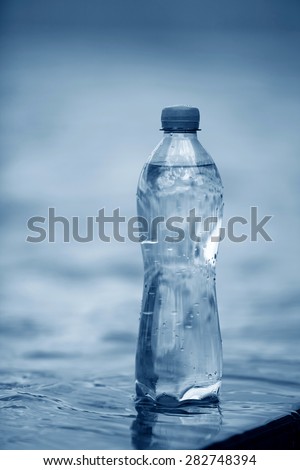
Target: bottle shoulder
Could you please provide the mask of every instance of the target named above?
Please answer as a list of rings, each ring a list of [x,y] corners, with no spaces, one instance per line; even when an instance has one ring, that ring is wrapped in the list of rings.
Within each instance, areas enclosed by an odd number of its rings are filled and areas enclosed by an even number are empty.
[[[152,153],[143,167],[138,184],[138,189],[143,192],[147,192],[150,188],[154,190],[170,188],[175,184],[176,188],[199,187],[203,188],[215,187],[218,191],[222,191],[223,187],[221,178],[217,167],[212,158],[204,148],[195,136],[180,134],[180,136],[165,136]]]
[[[212,158],[210,155],[198,140],[196,134],[183,133],[181,134],[167,134],[158,144],[149,157],[147,162],[148,164],[168,166],[198,166],[215,164]]]

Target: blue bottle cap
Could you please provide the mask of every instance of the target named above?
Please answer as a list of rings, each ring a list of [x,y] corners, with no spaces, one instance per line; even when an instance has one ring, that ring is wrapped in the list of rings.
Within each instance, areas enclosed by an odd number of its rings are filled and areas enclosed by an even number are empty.
[[[199,109],[195,107],[185,106],[171,106],[163,109],[161,114],[162,130],[167,131],[194,131],[199,130],[200,114]]]

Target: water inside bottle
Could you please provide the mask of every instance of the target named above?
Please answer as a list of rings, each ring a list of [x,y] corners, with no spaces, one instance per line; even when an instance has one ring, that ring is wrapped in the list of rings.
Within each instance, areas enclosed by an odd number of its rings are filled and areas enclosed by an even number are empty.
[[[214,164],[191,166],[171,166],[152,164],[147,164],[141,176],[138,191],[138,214],[146,219],[150,225],[154,218],[159,216],[165,218],[157,226],[157,230],[148,230],[147,238],[142,242],[145,274],[143,298],[136,363],[137,396],[150,399],[167,406],[172,406],[188,400],[200,400],[218,395],[222,372],[222,351],[218,315],[215,282],[215,267],[218,243],[211,238],[217,235],[221,223],[223,204],[222,185],[218,171]],[[191,213],[202,218],[193,227],[188,218]],[[208,216],[216,218],[205,225]],[[183,218],[182,222],[177,219],[173,217]],[[174,222],[167,225],[166,220]]]

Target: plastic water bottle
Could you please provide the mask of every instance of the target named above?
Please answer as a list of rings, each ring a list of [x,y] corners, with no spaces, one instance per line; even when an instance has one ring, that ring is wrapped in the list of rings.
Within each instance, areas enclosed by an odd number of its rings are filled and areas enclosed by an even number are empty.
[[[222,348],[217,305],[215,275],[219,230],[221,226],[223,207],[223,186],[215,163],[197,139],[200,115],[197,108],[185,106],[175,106],[162,109],[162,127],[164,137],[150,156],[142,171],[138,184],[137,197],[138,214],[144,232],[140,236],[144,265],[144,286],[136,360],[136,393],[138,402],[147,401],[170,408],[195,400],[216,399],[221,384],[222,368]]]

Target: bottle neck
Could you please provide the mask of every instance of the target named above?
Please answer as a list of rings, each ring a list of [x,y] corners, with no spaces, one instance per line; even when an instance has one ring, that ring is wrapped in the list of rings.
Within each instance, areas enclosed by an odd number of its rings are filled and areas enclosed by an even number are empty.
[[[184,131],[164,130],[164,137],[166,136],[170,137],[171,136],[183,138],[197,138],[197,132],[196,130],[192,131],[186,130],[188,131]]]
[[[193,146],[198,144],[196,143],[199,143],[197,135],[197,131],[164,131],[163,137],[163,141],[166,144],[180,148],[182,147],[182,149],[187,147],[188,146]]]

